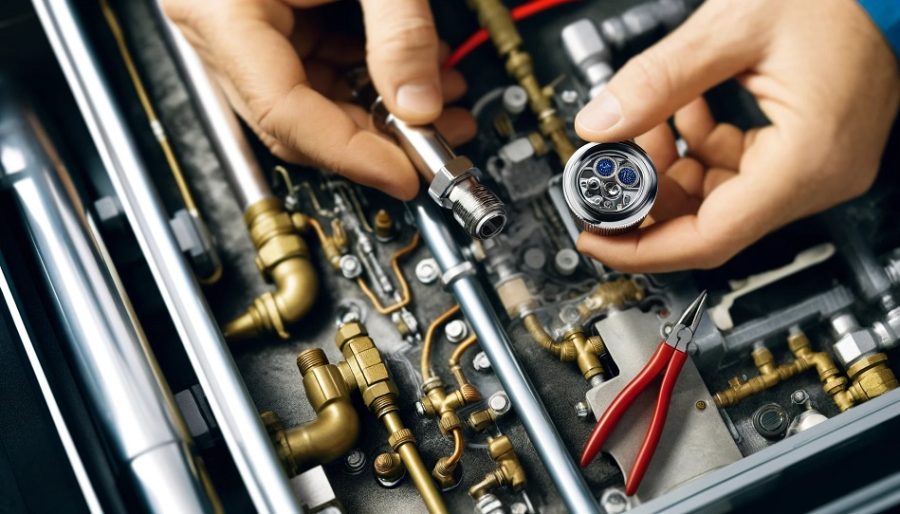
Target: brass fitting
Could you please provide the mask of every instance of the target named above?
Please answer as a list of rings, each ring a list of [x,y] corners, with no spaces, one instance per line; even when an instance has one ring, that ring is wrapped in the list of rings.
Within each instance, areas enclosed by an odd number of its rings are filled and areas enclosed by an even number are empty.
[[[475,501],[498,487],[506,487],[515,492],[520,491],[525,485],[527,480],[524,469],[521,464],[508,437],[504,435],[496,438],[488,438],[488,448],[490,456],[497,464],[496,469],[490,472],[479,482],[469,489],[468,493]]]
[[[605,345],[599,336],[586,337],[582,328],[572,329],[565,334],[561,341],[555,341],[542,325],[535,314],[531,313],[525,316],[523,320],[525,327],[534,341],[540,346],[564,362],[576,361],[584,378],[588,380],[604,372],[599,356],[605,352]]]
[[[388,442],[399,455],[424,501],[429,513],[446,513],[447,509],[416,448],[415,439],[411,431],[405,427],[398,413],[397,396],[397,388],[390,376],[382,356],[362,324],[355,322],[342,324],[337,330],[336,343],[346,360],[337,365],[341,375],[347,385],[357,388],[361,393],[363,401],[372,413],[382,421],[389,435]]]
[[[758,346],[750,353],[759,372],[759,375],[743,382],[736,376],[729,381],[731,388],[714,394],[714,399],[717,406],[721,408],[733,406],[748,397],[768,389],[783,381],[788,379],[808,369],[810,365],[807,361],[796,359],[788,363],[778,366],[774,365],[774,358],[770,350],[764,346]]]
[[[297,360],[307,397],[317,416],[315,420],[285,431],[274,412],[264,412],[262,416],[279,456],[289,476],[294,476],[314,464],[327,463],[347,453],[356,442],[359,432],[359,419],[350,397],[350,392],[337,366],[328,363],[327,357],[321,349],[315,348],[299,353]]]
[[[882,353],[876,353],[859,359],[849,366],[847,373],[851,381],[849,392],[858,403],[874,398],[898,387],[898,381],[893,372],[887,365],[887,356]]]
[[[483,431],[497,421],[497,414],[492,408],[485,408],[476,410],[470,413],[467,419],[466,423],[469,427],[472,430],[479,433]]]
[[[393,238],[395,231],[394,221],[389,212],[384,209],[379,209],[375,214],[373,218],[373,225],[376,238],[381,241],[389,241]]]
[[[506,69],[509,75],[515,78],[528,95],[530,107],[538,119],[540,133],[551,140],[561,161],[564,165],[574,152],[574,146],[567,133],[565,123],[556,113],[550,98],[539,83],[535,75],[531,56],[521,49],[522,40],[509,11],[500,0],[468,0],[468,5],[476,11],[479,23],[489,34],[494,45],[500,56],[506,59]]]
[[[632,279],[626,278],[622,278],[600,283],[577,305],[577,309],[583,320],[598,311],[621,308],[627,305],[643,300],[646,295],[645,289]]]
[[[310,259],[308,247],[297,231],[304,226],[304,216],[293,218],[286,213],[280,200],[270,196],[248,207],[244,216],[253,242],[257,250],[256,264],[265,277],[275,285],[275,291],[263,293],[248,307],[246,312],[227,324],[223,330],[226,339],[232,341],[249,338],[273,332],[283,339],[290,337],[285,326],[300,320],[312,307],[318,292],[318,278]]]
[[[398,453],[392,451],[380,453],[375,459],[373,463],[373,470],[376,476],[382,484],[387,486],[394,485],[402,479],[405,473],[405,469],[400,456]]]

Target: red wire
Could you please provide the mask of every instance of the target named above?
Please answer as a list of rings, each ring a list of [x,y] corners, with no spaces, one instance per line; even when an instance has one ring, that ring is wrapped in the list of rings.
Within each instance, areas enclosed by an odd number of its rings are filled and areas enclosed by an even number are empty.
[[[480,29],[466,40],[457,48],[451,53],[447,60],[443,63],[442,68],[447,69],[453,68],[462,60],[478,47],[489,39],[489,35],[485,29]],[[529,2],[518,6],[511,10],[512,19],[517,22],[554,7],[565,4],[574,2],[578,0],[533,0]]]

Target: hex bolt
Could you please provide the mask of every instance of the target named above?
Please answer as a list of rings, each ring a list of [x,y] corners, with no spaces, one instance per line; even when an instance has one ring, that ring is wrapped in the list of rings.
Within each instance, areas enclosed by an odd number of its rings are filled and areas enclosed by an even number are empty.
[[[445,335],[448,341],[454,344],[460,343],[462,341],[468,336],[468,327],[464,321],[457,319],[449,322],[445,327]]]
[[[578,95],[577,91],[573,90],[565,90],[561,92],[560,97],[563,103],[570,104],[575,104],[578,100],[579,95]]]
[[[347,472],[353,475],[360,474],[366,468],[366,456],[360,449],[352,449],[345,459],[345,468]]]
[[[617,488],[608,488],[603,492],[600,500],[601,506],[607,514],[620,514],[629,510],[631,506],[629,498],[625,495],[623,491]]]
[[[507,394],[502,391],[498,391],[490,396],[488,400],[488,407],[498,415],[506,414],[511,409],[511,403]]]
[[[436,261],[432,258],[426,258],[418,262],[415,268],[415,273],[416,277],[420,283],[427,285],[434,283],[439,277],[439,269]]]
[[[491,368],[491,364],[484,352],[478,352],[474,357],[472,363],[474,369],[479,372],[488,372]]]
[[[528,506],[522,502],[515,502],[510,507],[510,514],[528,514],[529,512]]]
[[[794,391],[791,395],[791,400],[792,404],[800,406],[805,406],[809,400],[809,395],[806,390],[802,389]]]
[[[358,258],[353,255],[345,255],[341,257],[339,262],[342,274],[346,279],[353,279],[359,277],[362,272],[362,267]]]
[[[576,416],[581,419],[587,419],[590,414],[591,414],[591,410],[587,403],[583,401],[579,401],[574,405]]]

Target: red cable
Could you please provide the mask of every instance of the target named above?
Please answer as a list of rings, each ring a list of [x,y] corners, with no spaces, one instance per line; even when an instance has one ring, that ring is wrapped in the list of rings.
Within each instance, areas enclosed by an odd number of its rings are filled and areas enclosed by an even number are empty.
[[[443,63],[442,68],[447,69],[453,68],[462,60],[478,47],[489,39],[489,35],[485,29],[480,29],[468,38],[457,48],[451,53],[447,60]],[[578,0],[533,0],[527,3],[517,6],[511,10],[512,19],[517,22],[554,7],[565,4],[574,2]]]

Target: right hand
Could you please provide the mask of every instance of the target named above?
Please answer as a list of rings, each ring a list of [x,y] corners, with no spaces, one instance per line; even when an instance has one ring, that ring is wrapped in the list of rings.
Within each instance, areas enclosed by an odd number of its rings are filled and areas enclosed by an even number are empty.
[[[466,84],[458,71],[439,71],[440,47],[427,0],[361,0],[366,29],[367,49],[318,25],[315,7],[331,0],[164,0],[163,10],[179,27],[218,80],[233,107],[278,158],[291,162],[325,167],[362,184],[374,187],[401,199],[411,199],[419,190],[419,177],[401,149],[385,137],[371,130],[367,112],[352,103],[349,88],[342,80],[344,72],[366,61],[373,81],[391,112],[405,121],[417,124],[434,122],[452,145],[461,143],[475,135],[474,120],[462,109],[449,109],[442,114],[443,103],[462,96]]]

